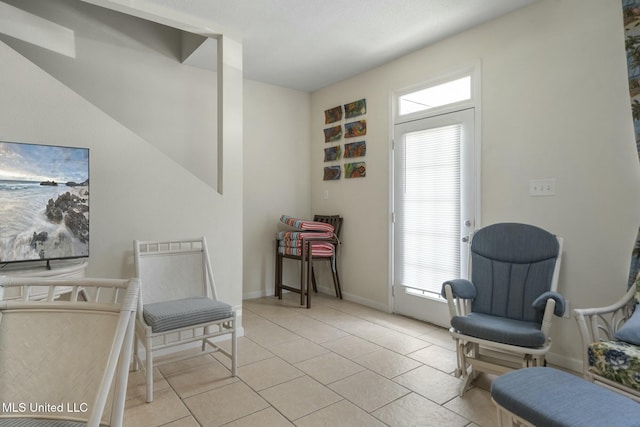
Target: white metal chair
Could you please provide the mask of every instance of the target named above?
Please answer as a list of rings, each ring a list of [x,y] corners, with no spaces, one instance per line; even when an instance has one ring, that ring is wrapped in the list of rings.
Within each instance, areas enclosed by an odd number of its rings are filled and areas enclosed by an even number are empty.
[[[146,379],[146,402],[153,401],[153,367],[214,352],[219,352],[231,358],[231,375],[236,376],[236,315],[230,305],[218,300],[205,238],[164,241],[134,241],[134,255],[137,275],[141,282],[141,292],[136,324],[135,357],[135,370],[142,364]],[[201,352],[188,352],[164,358],[161,362],[154,361],[154,352],[175,350],[178,345],[184,348],[196,342],[201,342]],[[219,346],[214,339],[224,335],[231,335],[231,350],[227,351]],[[144,363],[139,353],[138,340],[145,346],[145,359]]]
[[[557,293],[557,289],[562,253],[562,239],[540,228],[531,225],[512,223],[499,223],[482,228],[474,234],[471,244],[471,280],[457,279],[443,283],[443,293],[448,302],[451,319],[450,335],[455,339],[458,361],[457,375],[463,378],[460,390],[461,397],[479,372],[500,374],[522,367],[544,365],[544,359],[551,346],[550,332],[553,315],[561,316],[566,306],[563,297]]]
[[[583,375],[585,379],[615,391],[640,402],[640,311],[637,300],[640,289],[640,275],[634,285],[630,287],[622,298],[613,304],[602,307],[577,309],[573,309],[573,315],[578,324],[583,346]]]
[[[137,279],[126,280],[106,279],[74,279],[18,278],[0,277],[0,300],[6,289],[21,288],[21,298],[0,301],[0,400],[2,407],[0,414],[0,426],[31,426],[35,427],[56,426],[75,427],[122,426],[129,368],[132,352],[139,283]],[[49,289],[48,298],[31,299],[30,294],[35,287]],[[90,301],[83,301],[88,294]]]

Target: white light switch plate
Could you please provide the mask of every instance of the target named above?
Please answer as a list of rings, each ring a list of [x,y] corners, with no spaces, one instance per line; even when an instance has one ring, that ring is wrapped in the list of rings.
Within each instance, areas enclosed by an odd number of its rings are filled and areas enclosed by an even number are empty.
[[[555,178],[548,179],[533,179],[529,181],[529,192],[530,196],[551,196],[555,195]]]

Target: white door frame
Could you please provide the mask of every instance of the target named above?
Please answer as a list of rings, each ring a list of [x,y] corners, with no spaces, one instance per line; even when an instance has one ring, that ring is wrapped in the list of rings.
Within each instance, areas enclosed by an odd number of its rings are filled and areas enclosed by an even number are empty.
[[[390,96],[391,107],[390,112],[389,141],[389,148],[391,155],[389,159],[390,174],[389,185],[389,240],[390,244],[389,259],[389,265],[388,312],[395,312],[396,300],[399,296],[394,293],[401,291],[394,288],[394,237],[393,208],[395,196],[394,182],[395,172],[395,159],[393,154],[395,130],[397,124],[471,108],[474,113],[473,122],[474,129],[473,134],[473,144],[474,148],[473,159],[474,189],[472,190],[475,196],[474,205],[474,222],[471,226],[470,232],[481,227],[481,133],[481,102],[480,93],[481,69],[479,60],[477,63],[429,82],[392,92]],[[406,117],[399,117],[398,112],[398,100],[400,96],[414,90],[419,90],[435,82],[450,79],[465,73],[471,73],[472,99],[467,102],[442,107],[424,112],[412,114]],[[435,323],[449,328],[449,315],[446,301],[438,299],[436,304],[431,304],[433,312],[437,319],[443,319]],[[414,297],[414,303],[419,298],[435,300],[429,297]]]

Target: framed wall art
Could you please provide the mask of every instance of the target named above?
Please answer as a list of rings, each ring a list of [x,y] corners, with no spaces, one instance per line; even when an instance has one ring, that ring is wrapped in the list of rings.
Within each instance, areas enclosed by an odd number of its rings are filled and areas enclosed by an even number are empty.
[[[325,124],[328,124],[336,122],[342,120],[342,106],[338,106],[324,111],[325,117]]]
[[[366,124],[366,120],[353,121],[355,122],[346,123],[344,126],[345,128],[344,137],[347,138],[357,137],[366,135],[367,126]]]
[[[366,141],[361,138],[367,134],[367,125],[366,121],[367,107],[366,97],[324,110],[324,124],[328,126],[323,129],[325,146],[324,153],[323,181],[339,181],[344,174],[344,179],[366,177],[366,163],[362,161],[352,162],[347,160],[365,157],[367,149]],[[357,138],[360,140],[354,140],[342,142],[343,138]]]
[[[339,124],[338,126],[334,126],[329,128],[324,128],[325,143],[332,142],[339,140],[342,136],[342,128]]]
[[[327,148],[324,149],[324,161],[327,162],[339,160],[341,156],[341,148],[339,144],[338,146],[334,146]]]
[[[366,155],[366,141],[357,141],[359,142],[347,143],[344,144],[344,158],[362,157]]]
[[[345,174],[345,178],[358,178],[366,176],[366,162],[355,162],[353,163],[344,163]]]
[[[338,164],[334,166],[330,166],[324,167],[324,171],[323,180],[326,181],[335,180],[339,180],[341,175],[341,168]]]
[[[355,117],[362,115],[366,113],[366,99],[363,98],[357,101],[349,103],[344,105],[345,116],[347,119]]]

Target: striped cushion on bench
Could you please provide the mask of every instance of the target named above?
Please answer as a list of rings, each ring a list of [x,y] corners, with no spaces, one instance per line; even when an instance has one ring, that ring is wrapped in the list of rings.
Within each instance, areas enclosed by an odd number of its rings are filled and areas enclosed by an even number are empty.
[[[276,239],[284,241],[298,240],[311,238],[316,239],[321,239],[332,240],[334,237],[334,233],[330,232],[298,231],[279,231],[276,236]]]
[[[162,332],[228,318],[232,316],[232,310],[230,305],[220,301],[215,301],[206,297],[192,297],[182,299],[145,304],[143,308],[143,316],[147,324],[151,326],[153,332]]]
[[[335,247],[331,243],[319,242],[312,242],[312,255],[315,257],[330,257],[334,255]],[[280,245],[279,244],[278,251],[281,255],[285,255],[302,256],[302,247]]]
[[[288,216],[283,214],[280,219],[281,222],[292,227],[302,230],[313,231],[321,231],[334,232],[334,228],[331,224],[315,221],[305,220]]]

